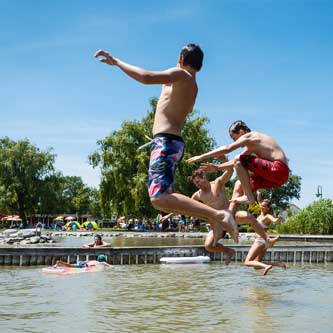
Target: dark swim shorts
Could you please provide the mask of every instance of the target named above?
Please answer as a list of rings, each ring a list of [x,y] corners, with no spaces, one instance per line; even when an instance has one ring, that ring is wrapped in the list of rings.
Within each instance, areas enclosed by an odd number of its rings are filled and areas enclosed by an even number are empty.
[[[182,159],[184,151],[184,143],[181,137],[176,135],[165,133],[159,133],[154,136],[152,143],[148,175],[148,189],[150,197],[156,197],[168,190],[173,191],[174,178],[176,166]]]
[[[82,268],[88,266],[83,262],[78,262],[78,263],[73,266],[73,267],[78,268]]]
[[[251,190],[254,192],[259,189],[269,189],[276,188],[281,186],[287,182],[289,177],[289,169],[287,165],[283,162],[279,160],[274,161],[270,161],[256,157],[257,156],[241,154],[240,157],[240,161],[243,166],[248,170],[252,172],[250,176]]]

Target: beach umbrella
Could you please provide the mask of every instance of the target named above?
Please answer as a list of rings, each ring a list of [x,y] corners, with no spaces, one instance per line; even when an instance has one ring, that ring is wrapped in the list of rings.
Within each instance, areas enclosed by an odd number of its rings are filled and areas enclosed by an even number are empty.
[[[54,219],[56,221],[63,221],[64,217],[63,216],[59,216]]]
[[[65,226],[66,226],[67,229],[69,229],[69,228],[73,230],[76,229],[80,229],[81,227],[81,225],[76,221],[70,221],[68,222],[67,222]]]
[[[77,220],[76,219],[76,217],[72,216],[69,216],[64,219],[67,221]]]
[[[22,221],[22,219],[17,215],[10,215],[3,218],[4,222],[5,220],[8,221]]]
[[[94,230],[98,229],[98,226],[96,222],[94,221],[87,221],[83,223],[83,226],[87,229],[94,229]]]

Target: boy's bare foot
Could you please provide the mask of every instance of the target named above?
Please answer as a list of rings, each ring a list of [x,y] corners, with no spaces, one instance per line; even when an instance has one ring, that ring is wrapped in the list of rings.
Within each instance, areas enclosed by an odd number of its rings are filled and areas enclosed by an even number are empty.
[[[267,237],[267,241],[268,241],[270,247],[273,247],[275,244],[280,238],[280,236],[278,236],[271,238],[272,237]]]
[[[264,270],[263,274],[264,276],[267,275],[267,274],[269,271],[273,266],[272,265],[268,265]]]
[[[227,248],[226,248],[224,253],[225,255],[225,264],[228,265],[229,265],[233,256],[235,252],[233,249]]]
[[[255,203],[254,199],[253,201],[249,199],[246,195],[242,195],[244,196],[237,197],[231,200],[231,202],[241,204],[241,203],[248,204],[250,205]]]
[[[285,263],[281,261],[282,262],[278,262],[274,263],[274,265],[282,268],[287,269],[287,267]]]

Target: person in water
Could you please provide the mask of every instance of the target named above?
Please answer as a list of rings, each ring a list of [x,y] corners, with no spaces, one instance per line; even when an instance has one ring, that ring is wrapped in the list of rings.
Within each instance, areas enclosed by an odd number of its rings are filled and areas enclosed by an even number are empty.
[[[99,267],[109,267],[113,266],[111,265],[106,262],[107,258],[105,255],[99,255],[96,260],[81,261],[75,264],[69,264],[65,262],[59,261],[57,261],[55,265],[53,267],[57,268],[60,267],[81,268],[94,266]]]
[[[102,236],[100,234],[96,234],[94,237],[94,241],[93,243],[85,244],[81,247],[88,248],[96,248],[107,247],[111,247],[111,244],[102,240]]]

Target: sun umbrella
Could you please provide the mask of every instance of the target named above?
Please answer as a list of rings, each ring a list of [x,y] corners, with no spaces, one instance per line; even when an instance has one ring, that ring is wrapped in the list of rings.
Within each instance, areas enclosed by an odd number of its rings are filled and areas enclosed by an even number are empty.
[[[63,216],[59,216],[54,219],[56,221],[63,221],[64,217]]]
[[[64,219],[67,221],[77,220],[76,219],[76,217],[72,216],[69,216]]]
[[[4,216],[3,220],[12,221],[22,221],[22,219],[17,215],[10,215],[5,217]]]
[[[67,222],[65,226],[66,226],[67,229],[71,229],[73,230],[82,228],[81,227],[81,225],[76,221],[70,221],[68,222]]]
[[[94,221],[87,221],[83,223],[83,226],[87,229],[98,229],[98,226],[96,222]]]

